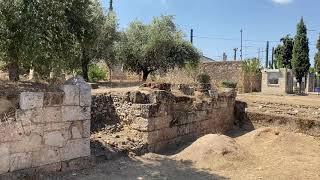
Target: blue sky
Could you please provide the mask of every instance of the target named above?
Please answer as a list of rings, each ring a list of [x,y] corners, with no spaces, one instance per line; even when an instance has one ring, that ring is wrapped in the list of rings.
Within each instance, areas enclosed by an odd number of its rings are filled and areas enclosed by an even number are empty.
[[[258,48],[265,50],[267,40],[269,40],[271,47],[276,46],[280,38],[287,34],[294,36],[296,29],[296,25],[303,15],[308,28],[313,31],[308,32],[310,44],[310,57],[312,64],[315,51],[316,53],[315,45],[320,32],[320,16],[319,14],[320,0],[192,0],[114,0],[114,7],[118,16],[120,28],[123,29],[133,20],[139,20],[147,23],[151,21],[153,17],[163,15],[174,15],[176,23],[189,39],[190,28],[194,28],[194,45],[205,55],[214,59],[221,59],[223,52],[227,53],[229,59],[233,59],[233,48],[240,48],[240,29],[243,29],[244,48],[243,53],[245,58],[254,57],[258,57]],[[107,9],[109,0],[103,0],[103,4]],[[265,52],[261,52],[260,56],[265,58]]]

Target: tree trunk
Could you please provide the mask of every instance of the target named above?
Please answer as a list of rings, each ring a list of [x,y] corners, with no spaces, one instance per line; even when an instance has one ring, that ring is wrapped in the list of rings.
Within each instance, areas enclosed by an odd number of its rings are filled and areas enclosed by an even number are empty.
[[[145,82],[146,82],[148,77],[151,72],[152,71],[143,71],[143,76],[142,81]]]
[[[89,81],[88,72],[89,60],[87,55],[85,51],[83,51],[82,54],[81,64],[82,68],[82,73],[84,80],[88,82]]]
[[[8,64],[9,80],[12,81],[19,81],[19,64],[16,62],[12,62]]]

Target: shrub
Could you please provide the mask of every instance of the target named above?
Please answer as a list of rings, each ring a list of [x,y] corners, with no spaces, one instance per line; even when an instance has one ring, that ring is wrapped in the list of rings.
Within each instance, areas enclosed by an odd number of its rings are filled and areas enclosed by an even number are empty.
[[[211,77],[207,74],[199,74],[197,77],[197,81],[202,84],[209,84],[211,80]]]
[[[104,69],[99,67],[99,66],[95,64],[91,64],[89,67],[88,75],[89,77],[89,81],[91,82],[95,82],[106,79],[107,72],[108,71]]]
[[[236,88],[237,87],[237,83],[230,81],[224,81],[220,84],[222,84],[222,87],[227,88]]]

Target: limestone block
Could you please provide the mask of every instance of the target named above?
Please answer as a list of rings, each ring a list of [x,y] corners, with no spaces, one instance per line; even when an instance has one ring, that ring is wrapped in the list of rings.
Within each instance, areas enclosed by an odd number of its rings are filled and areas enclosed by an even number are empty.
[[[65,130],[69,129],[70,125],[71,127],[71,122],[62,122],[58,123],[48,123],[44,124],[43,129],[44,132],[49,132],[54,131]]]
[[[50,148],[46,147],[48,148],[42,148],[40,151],[32,152],[32,167],[36,167],[50,164],[60,162],[61,160],[60,152],[59,149],[55,148]]]
[[[41,136],[43,136],[44,130],[44,124],[35,124],[33,123],[29,125],[24,125],[23,127],[23,131],[25,136],[29,136],[33,133],[37,134]]]
[[[81,83],[80,85],[79,83],[80,95],[80,106],[91,106],[92,99],[91,94],[91,86],[87,83]]]
[[[85,157],[90,156],[90,139],[88,138],[84,139],[81,139],[71,140],[67,142],[66,146],[60,149],[62,161],[70,160],[73,159],[81,157]]]
[[[74,85],[63,85],[61,88],[64,92],[63,105],[66,105],[75,106],[79,105],[80,101],[80,91],[78,86]]]
[[[64,93],[62,92],[45,92],[44,95],[44,106],[58,106],[62,105],[63,101]]]
[[[37,108],[41,108],[43,107],[44,93],[42,92],[22,92],[20,95],[19,103],[20,107],[20,109],[24,110]]]
[[[30,168],[32,167],[32,153],[30,152],[28,153],[21,153],[11,154],[10,157],[10,171],[12,172],[18,170]]]
[[[134,118],[131,125],[130,124],[130,128],[141,131],[149,132],[154,130],[155,128],[155,124],[154,119],[150,118],[152,119],[143,118],[141,117],[137,117],[135,118]]]
[[[10,160],[9,145],[7,144],[2,144],[4,143],[0,144],[0,174],[7,173],[9,171],[10,167]]]
[[[22,134],[24,133],[21,122],[2,122],[0,128],[0,143],[3,142],[7,142],[18,141],[22,139],[24,135]]]
[[[91,119],[91,111],[90,107],[71,106],[63,106],[62,109],[62,113],[63,121],[71,121],[86,120]]]
[[[87,121],[83,121],[83,133],[82,134],[83,138],[89,138],[90,136],[90,132],[91,128],[90,130],[91,125],[91,121],[89,120],[85,120]]]
[[[78,139],[82,138],[81,131],[83,130],[78,128],[80,127],[74,126],[71,128],[71,133],[72,139]]]
[[[62,108],[60,107],[47,107],[43,109],[43,121],[46,122],[62,122]]]
[[[157,130],[170,127],[170,124],[172,120],[172,116],[164,116],[162,117],[158,117],[154,119],[155,126],[155,130],[156,128]]]
[[[33,133],[29,136],[26,136],[20,141],[11,142],[10,145],[10,149],[11,153],[21,153],[26,152],[39,151],[42,147],[42,138],[39,134]]]
[[[134,104],[133,109],[135,113],[136,116],[139,116],[144,118],[148,118],[157,116],[159,111],[159,105],[157,104]]]
[[[49,146],[58,147],[62,147],[66,144],[67,140],[66,136],[65,138],[62,132],[58,131],[53,131],[55,132],[49,132],[44,134],[44,144]]]
[[[160,141],[161,140],[160,137],[160,130],[156,130],[156,131],[149,132],[145,134],[145,137],[144,137],[148,144],[153,144]]]
[[[16,119],[17,121],[21,121],[22,125],[32,125],[32,123],[42,123],[43,121],[43,109],[41,108],[35,108],[37,109],[23,110],[18,109],[16,112]]]
[[[178,135],[178,128],[177,126],[173,126],[175,127],[167,128],[163,129],[159,131],[159,139],[161,139],[163,141],[172,139],[177,137]]]

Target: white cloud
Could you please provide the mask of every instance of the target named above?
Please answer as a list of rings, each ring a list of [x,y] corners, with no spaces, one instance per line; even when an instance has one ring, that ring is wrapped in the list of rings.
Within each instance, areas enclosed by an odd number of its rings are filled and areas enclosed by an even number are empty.
[[[275,3],[280,4],[288,4],[294,1],[292,0],[271,0]]]

